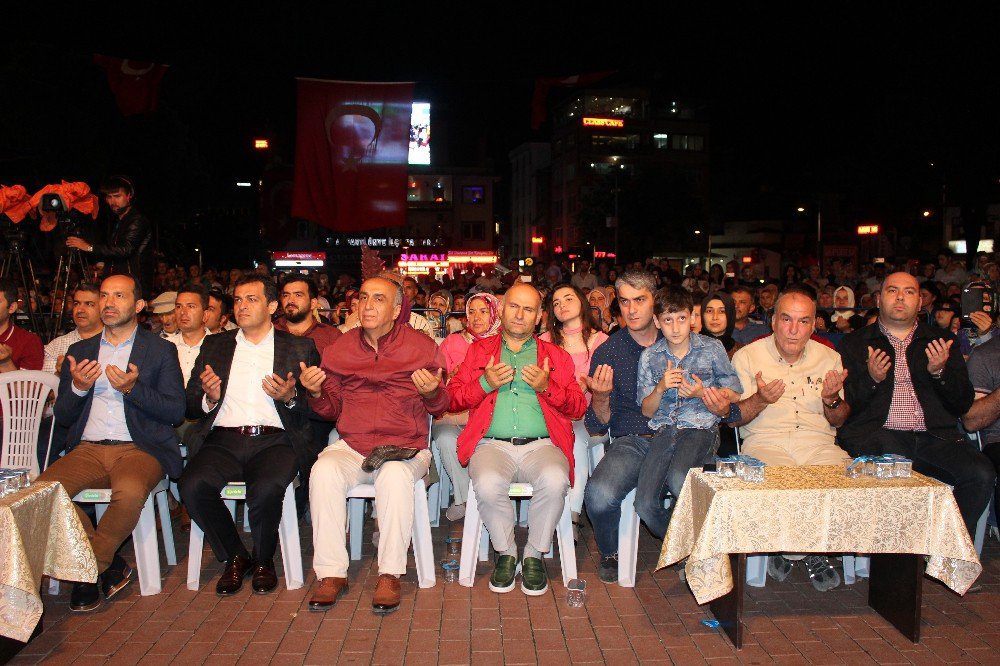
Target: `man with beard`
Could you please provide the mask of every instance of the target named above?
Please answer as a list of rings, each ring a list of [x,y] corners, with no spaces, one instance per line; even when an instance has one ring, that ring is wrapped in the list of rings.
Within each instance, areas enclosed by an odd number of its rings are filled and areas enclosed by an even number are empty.
[[[174,477],[181,474],[182,462],[174,426],[183,419],[185,400],[180,368],[173,345],[137,325],[136,316],[145,306],[137,280],[130,276],[121,275],[105,278],[100,291],[101,318],[105,327],[103,333],[75,343],[68,349],[60,374],[60,386],[54,410],[57,423],[68,427],[69,451],[40,475],[39,480],[60,482],[71,498],[86,488],[112,488],[112,500],[97,528],[78,506],[81,521],[93,549],[100,574],[96,583],[75,583],[69,606],[74,611],[90,611],[100,606],[100,593],[110,600],[132,580],[133,570],[116,551],[132,532],[150,492],[167,474]]]
[[[134,189],[130,179],[124,176],[116,175],[109,178],[102,184],[101,189],[105,202],[118,219],[108,243],[91,243],[77,236],[69,236],[65,242],[68,247],[78,249],[107,260],[110,265],[110,274],[126,274],[135,277],[145,291],[151,289],[153,276],[153,229],[151,221],[133,207]]]
[[[340,337],[342,333],[337,327],[326,324],[317,320],[312,314],[318,306],[318,288],[312,277],[300,274],[289,273],[281,278],[279,286],[280,310],[283,316],[274,322],[275,329],[285,331],[299,337],[307,337],[313,340],[321,358],[324,349]],[[316,455],[326,447],[334,427],[334,423],[320,418],[313,414],[310,419]],[[296,503],[299,517],[303,516],[309,505],[308,474],[295,490]]]

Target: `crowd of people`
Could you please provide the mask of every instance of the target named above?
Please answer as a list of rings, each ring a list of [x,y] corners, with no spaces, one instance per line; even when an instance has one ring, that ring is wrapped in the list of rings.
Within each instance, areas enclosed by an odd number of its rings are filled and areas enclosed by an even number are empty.
[[[284,490],[298,477],[297,509],[312,522],[316,584],[308,606],[318,612],[332,607],[348,588],[346,494],[357,483],[375,484],[379,575],[371,606],[380,615],[398,609],[413,519],[413,486],[428,476],[435,449],[454,490],[446,518],[459,521],[472,491],[496,554],[488,585],[500,594],[519,586],[528,595],[545,594],[549,583],[543,557],[551,548],[554,528],[568,501],[577,539],[588,522],[600,554],[598,576],[608,584],[618,580],[618,527],[623,497],[636,490],[635,509],[652,535],[663,539],[687,472],[734,446],[738,430],[743,452],[771,465],[844,465],[858,455],[896,453],[913,459],[915,470],[949,483],[970,535],[993,496],[1000,457],[1000,349],[995,306],[965,313],[957,335],[952,327],[968,280],[996,281],[996,258],[982,254],[969,272],[944,252],[937,263],[853,266],[835,260],[827,270],[788,270],[781,281],[760,280],[732,265],[678,270],[655,260],[619,266],[551,264],[411,277],[388,271],[360,281],[346,274],[330,280],[297,273],[157,267],[152,295],[127,274],[78,285],[69,296],[74,330],[46,344],[13,324],[19,294],[13,282],[0,286],[0,371],[43,368],[62,377],[54,408],[56,434],[51,451],[40,452],[41,478],[61,482],[70,494],[100,484],[116,493],[100,525],[83,520],[101,571],[98,582],[74,585],[70,608],[89,611],[120,592],[134,575],[118,551],[133,529],[149,491],[165,476],[179,480],[180,502],[225,567],[215,589],[219,595],[237,594],[248,577],[255,593],[269,593],[278,585],[273,562]],[[828,555],[785,553],[769,557],[769,575],[782,581],[799,562],[820,591],[841,583]],[[232,481],[246,481],[252,544],[246,547],[218,492]],[[526,540],[519,548],[509,488],[514,481],[533,485]],[[603,459],[591,468],[593,447],[604,447]]]

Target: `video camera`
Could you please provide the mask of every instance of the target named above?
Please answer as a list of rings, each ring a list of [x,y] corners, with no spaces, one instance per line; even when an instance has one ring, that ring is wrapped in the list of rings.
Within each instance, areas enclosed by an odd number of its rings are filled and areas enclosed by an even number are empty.
[[[79,235],[79,223],[65,203],[61,195],[57,193],[50,192],[42,195],[39,205],[39,209],[44,213],[53,213],[62,229],[68,236],[72,236]]]

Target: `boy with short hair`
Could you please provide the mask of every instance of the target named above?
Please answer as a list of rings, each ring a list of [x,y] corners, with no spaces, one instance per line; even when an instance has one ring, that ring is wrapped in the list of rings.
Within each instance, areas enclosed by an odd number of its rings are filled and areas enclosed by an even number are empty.
[[[668,287],[657,292],[654,297],[654,322],[663,337],[642,352],[638,366],[637,398],[644,416],[650,417],[649,427],[656,432],[650,448],[670,457],[670,462],[662,481],[663,489],[657,505],[645,509],[655,513],[661,512],[664,529],[669,521],[671,510],[663,508],[662,499],[668,489],[675,497],[679,495],[689,469],[701,465],[713,456],[719,445],[718,423],[721,417],[710,411],[704,402],[706,387],[712,387],[715,392],[730,403],[738,401],[742,392],[742,386],[723,346],[718,340],[691,332],[693,303],[691,294],[683,289]]]

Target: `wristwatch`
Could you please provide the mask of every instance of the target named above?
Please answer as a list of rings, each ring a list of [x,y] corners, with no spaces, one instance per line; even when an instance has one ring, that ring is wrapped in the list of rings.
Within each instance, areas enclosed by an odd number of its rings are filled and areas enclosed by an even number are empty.
[[[288,409],[292,409],[296,406],[297,402],[297,387],[293,387],[293,396],[287,401],[283,403]]]
[[[824,406],[828,409],[836,409],[843,403],[843,399],[838,396],[833,402],[828,404],[824,400]]]

